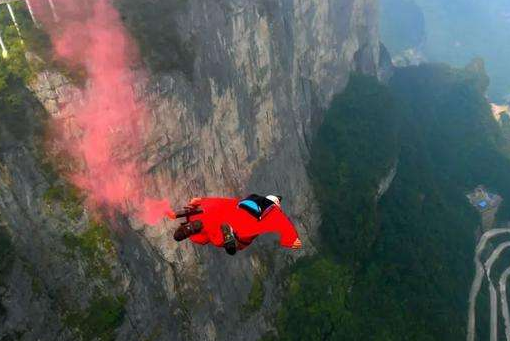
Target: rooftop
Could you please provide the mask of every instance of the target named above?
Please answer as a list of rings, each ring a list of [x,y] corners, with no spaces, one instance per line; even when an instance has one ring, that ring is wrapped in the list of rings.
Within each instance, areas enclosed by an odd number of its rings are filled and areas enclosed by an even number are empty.
[[[498,207],[502,200],[502,199],[499,195],[488,192],[485,187],[480,185],[472,192],[466,195],[472,205],[482,212],[490,209]]]

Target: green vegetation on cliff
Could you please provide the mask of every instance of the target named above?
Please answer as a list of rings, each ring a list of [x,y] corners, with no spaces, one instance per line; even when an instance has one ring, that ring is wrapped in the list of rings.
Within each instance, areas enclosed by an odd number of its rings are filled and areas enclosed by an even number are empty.
[[[18,165],[23,173],[25,165],[14,163],[14,168],[3,169],[2,185],[7,186],[3,203],[10,214],[9,201],[10,190],[16,202],[19,195],[16,186],[19,179],[26,181],[22,186],[31,186],[29,195],[18,200],[27,202],[28,208],[37,210],[41,199],[50,206],[60,208],[57,215],[33,221],[34,228],[38,229],[40,224],[62,224],[62,230],[45,229],[54,232],[53,244],[45,241],[33,248],[47,246],[41,250],[30,251],[30,240],[24,240],[24,233],[15,232],[16,238],[11,238],[10,231],[16,232],[15,222],[7,228],[0,216],[0,321],[9,333],[9,327],[5,324],[4,315],[8,314],[10,319],[28,306],[25,301],[20,304],[13,300],[22,296],[41,309],[40,302],[48,302],[51,310],[43,313],[61,317],[64,324],[74,335],[70,338],[80,340],[115,340],[115,330],[124,322],[126,297],[122,294],[112,270],[116,255],[110,231],[105,225],[90,221],[84,233],[76,234],[65,224],[70,222],[76,228],[85,222],[82,194],[58,176],[49,162],[43,163],[44,151],[40,150],[45,113],[40,103],[27,86],[33,80],[43,62],[45,68],[55,68],[78,81],[80,74],[65,72],[65,68],[52,61],[50,43],[47,35],[33,25],[23,2],[12,3],[19,23],[24,44],[22,44],[5,6],[0,6],[0,30],[8,51],[8,58],[0,58],[0,167],[12,166],[12,155],[38,159],[40,169],[34,170],[42,173],[50,185],[44,193],[39,192],[45,185],[38,176],[28,172],[15,175]],[[59,262],[69,263],[69,268],[76,273],[57,279],[55,275],[41,272],[59,266]],[[16,266],[12,277],[8,276],[15,259],[22,266]],[[31,278],[31,288],[18,281],[27,277]],[[41,260],[31,255],[41,255],[45,259],[40,270]],[[11,334],[4,334],[2,329],[0,339],[9,338]],[[21,335],[13,334],[15,339],[21,339]],[[64,250],[63,255],[57,250]],[[29,211],[26,219],[30,219]],[[41,214],[49,213],[43,210]]]
[[[248,299],[246,303],[242,306],[241,313],[243,317],[248,318],[252,314],[260,310],[262,306],[264,299],[265,292],[263,278],[260,274],[256,274],[254,277],[251,289],[248,295]]]
[[[40,129],[38,120],[29,116],[33,111],[30,107],[34,105],[35,99],[26,88],[26,84],[34,75],[34,71],[37,66],[33,63],[29,63],[25,56],[27,46],[36,50],[40,49],[45,50],[42,47],[47,40],[42,32],[33,27],[29,15],[24,8],[22,3],[16,3],[12,5],[16,11],[17,17],[23,36],[24,44],[21,42],[16,29],[11,20],[6,7],[2,6],[0,9],[0,24],[2,37],[8,51],[8,56],[4,59],[0,57],[0,142],[4,138],[5,132],[14,137],[14,139],[23,140],[33,133],[32,129]],[[0,145],[0,149],[9,144],[4,140]]]
[[[324,218],[321,230],[324,248],[320,255],[295,265],[290,282],[290,293],[284,301],[278,320],[279,337],[286,340],[461,340],[465,337],[468,290],[473,276],[473,256],[479,216],[466,200],[465,193],[481,183],[506,197],[510,197],[510,183],[506,180],[510,170],[510,161],[500,150],[500,131],[491,116],[490,109],[484,95],[488,80],[477,63],[465,69],[456,69],[443,65],[428,65],[398,69],[387,88],[367,77],[354,75],[344,93],[334,100],[314,141],[310,172]],[[378,185],[398,156],[397,174],[389,189],[378,202],[374,199]],[[300,335],[292,321],[309,321],[305,333]],[[481,316],[481,326],[488,325],[487,316]],[[486,331],[482,329],[477,332],[481,338],[486,338]],[[336,328],[328,327],[328,321],[337,321]]]
[[[78,220],[82,216],[83,212],[83,203],[84,199],[82,193],[80,193],[79,189],[70,184],[67,184],[61,180],[59,181],[54,181],[52,185],[47,189],[43,196],[43,198],[48,205],[56,202],[60,203],[64,211],[71,220]],[[51,178],[51,174],[47,177]]]
[[[16,64],[11,64],[11,61],[15,62],[19,60],[15,55],[11,55],[8,63],[0,62],[0,140],[4,132],[1,130],[5,129],[8,133],[13,135],[15,139],[21,140],[26,138],[30,131],[29,127],[33,125],[30,121],[26,106],[27,99],[29,96],[25,87],[24,78],[27,76],[23,70],[19,70]]]
[[[376,236],[376,222],[375,199],[380,181],[394,165],[398,152],[398,128],[402,115],[400,107],[391,95],[389,90],[370,77],[354,75],[344,93],[334,99],[314,142],[312,149],[313,158],[310,165],[310,173],[322,211],[323,220],[328,223],[321,225],[321,233],[325,243],[341,257],[357,258],[368,249]],[[350,229],[338,229],[337,226],[350,226]]]
[[[96,296],[90,303],[89,307],[85,310],[69,312],[64,319],[65,324],[79,334],[84,341],[98,340],[103,341],[112,341],[116,339],[115,330],[122,325],[125,317],[125,310],[124,306],[126,301],[126,297]]]
[[[115,248],[111,238],[111,232],[105,225],[92,221],[91,221],[87,230],[81,234],[77,235],[70,232],[66,232],[63,237],[63,244],[72,252],[68,255],[71,257],[75,257],[77,251],[87,263],[87,274],[92,277],[99,277],[111,281],[111,267],[106,257],[115,255]]]
[[[348,267],[338,264],[326,258],[315,258],[311,260],[304,260],[296,265],[297,270],[290,277],[288,295],[284,308],[280,310],[276,320],[279,328],[279,340],[285,341],[296,340],[344,340],[352,334],[346,328],[351,325],[353,317],[348,307],[348,296],[352,287],[352,276],[351,271]]]

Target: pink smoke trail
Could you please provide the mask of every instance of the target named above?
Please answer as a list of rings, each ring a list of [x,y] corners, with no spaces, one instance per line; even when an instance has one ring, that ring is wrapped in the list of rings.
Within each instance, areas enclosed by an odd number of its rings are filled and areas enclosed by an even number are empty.
[[[134,90],[134,84],[138,81],[133,71],[134,66],[139,59],[136,48],[123,26],[117,11],[108,0],[94,0],[85,2],[78,0],[61,0],[55,3],[61,20],[56,24],[47,19],[45,25],[52,41],[56,57],[71,66],[83,68],[86,72],[87,81],[82,98],[79,103],[72,103],[66,108],[69,112],[72,122],[57,126],[61,129],[56,143],[81,165],[69,175],[70,180],[88,195],[87,205],[92,208],[106,207],[110,212],[118,211],[135,216],[150,225],[156,224],[171,210],[169,202],[165,200],[156,200],[146,196],[145,189],[145,163],[139,159],[143,151],[145,130],[149,122],[149,113],[145,104],[137,100]],[[39,10],[44,10],[39,2]]]

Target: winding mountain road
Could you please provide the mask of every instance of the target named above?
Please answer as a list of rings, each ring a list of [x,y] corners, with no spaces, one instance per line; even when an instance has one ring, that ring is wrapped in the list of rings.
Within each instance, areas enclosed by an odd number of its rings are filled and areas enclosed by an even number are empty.
[[[510,247],[510,242],[504,242],[499,245],[493,252],[485,263],[484,265],[487,278],[489,283],[490,299],[490,341],[497,341],[498,328],[498,313],[497,296],[497,292],[495,287],[490,276],[492,267],[497,260],[501,254],[506,248]]]
[[[498,324],[498,320],[497,297],[497,292],[495,287],[490,277],[487,276],[489,282],[490,302],[491,309],[490,314],[490,341],[498,341],[497,337],[498,329],[497,331]]]
[[[499,228],[486,231],[480,239],[477,245],[474,260],[476,270],[475,277],[472,283],[469,299],[468,326],[467,341],[475,341],[476,311],[476,299],[481,288],[485,271],[484,264],[480,261],[480,257],[490,239],[501,234],[510,233],[510,228]],[[495,314],[493,314],[492,309],[494,297],[497,305],[497,293],[493,284],[492,287],[489,276],[489,281],[491,296],[491,341],[493,336],[495,335],[497,340],[497,308]],[[496,334],[493,333],[494,323],[496,327]],[[495,321],[493,323],[493,317],[496,316]],[[491,262],[494,263],[497,257]],[[490,261],[490,256],[489,259],[486,263]]]
[[[508,279],[510,275],[510,268],[508,266],[502,274],[499,281],[500,301],[501,299],[502,314],[504,319],[505,329],[506,340],[509,341],[510,339],[510,315],[507,298],[506,290],[506,286]]]

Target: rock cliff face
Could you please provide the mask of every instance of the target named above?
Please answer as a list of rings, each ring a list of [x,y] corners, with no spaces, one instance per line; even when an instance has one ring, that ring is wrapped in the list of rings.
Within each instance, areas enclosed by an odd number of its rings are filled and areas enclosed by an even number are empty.
[[[26,340],[67,340],[116,331],[118,340],[255,340],[271,330],[284,282],[280,272],[297,257],[314,252],[313,244],[320,219],[306,171],[311,136],[332,96],[343,90],[352,71],[379,73],[379,47],[376,0],[271,0],[175,1],[178,5],[168,7],[169,0],[148,4],[158,16],[163,32],[171,23],[172,35],[181,45],[167,60],[176,60],[172,67],[153,72],[148,85],[136,90],[149,103],[153,114],[153,130],[147,141],[146,155],[154,181],[149,186],[155,195],[169,196],[175,206],[180,206],[193,196],[241,195],[251,192],[283,194],[285,208],[297,224],[306,247],[298,253],[279,249],[274,237],[262,236],[254,247],[233,258],[214,248],[197,248],[189,243],[176,244],[172,238],[172,226],[166,223],[155,228],[141,226],[120,216],[112,225],[116,226],[113,234],[91,222],[88,213],[72,206],[74,201],[60,180],[43,171],[34,137],[26,140],[3,134],[0,162],[0,222],[6,227],[11,240],[13,260],[0,277],[0,339],[11,337]],[[42,72],[31,87],[38,101],[27,93],[26,109],[29,115],[41,116],[44,108],[51,115],[58,115],[60,107],[80,92],[56,72]],[[114,315],[114,323],[97,331],[93,313],[96,306]],[[127,1],[123,10],[128,21],[154,19],[130,16],[132,9]]]

